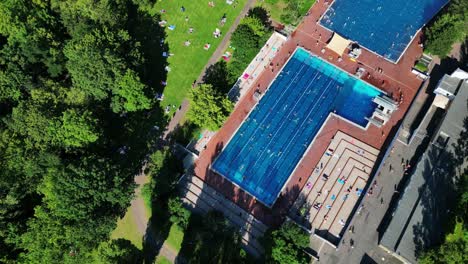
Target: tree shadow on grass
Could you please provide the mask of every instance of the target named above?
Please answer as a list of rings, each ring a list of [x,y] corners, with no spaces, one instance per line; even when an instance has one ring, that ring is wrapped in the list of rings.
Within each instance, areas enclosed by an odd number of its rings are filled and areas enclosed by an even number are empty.
[[[162,246],[168,237],[172,224],[169,220],[170,216],[168,212],[167,203],[167,198],[162,198],[154,202],[152,206],[152,215],[149,220],[145,235],[143,239],[143,248],[145,263],[153,263],[157,256],[158,256]]]
[[[177,143],[186,146],[194,139],[198,139],[202,130],[200,127],[189,121],[187,121],[182,124],[178,124],[170,134],[168,134],[168,139],[170,143]]]
[[[158,14],[153,16],[149,15],[147,12],[139,10],[138,7],[133,4],[128,4],[128,18],[127,29],[134,39],[140,43],[140,49],[143,55],[144,59],[143,65],[139,66],[137,70],[143,82],[150,87],[153,94],[148,95],[154,97],[155,93],[162,93],[164,86],[161,81],[165,81],[167,78],[167,73],[164,68],[167,66],[167,54],[170,54],[168,44],[165,42],[166,34],[163,28],[159,26],[160,17]]]
[[[228,77],[229,73],[226,61],[221,60],[209,66],[205,72],[205,74],[202,79],[204,83],[212,85],[214,89],[223,94],[227,94],[231,88],[233,84]]]
[[[165,155],[158,169],[153,168],[150,161],[147,173],[151,175],[151,181],[149,184],[151,195],[151,208],[152,214],[149,220],[145,236],[143,239],[143,249],[145,256],[146,263],[153,263],[161,248],[164,242],[168,237],[172,224],[170,220],[170,216],[168,206],[168,201],[175,193],[176,184],[179,177],[183,170],[179,160],[173,155],[172,150],[166,155]]]

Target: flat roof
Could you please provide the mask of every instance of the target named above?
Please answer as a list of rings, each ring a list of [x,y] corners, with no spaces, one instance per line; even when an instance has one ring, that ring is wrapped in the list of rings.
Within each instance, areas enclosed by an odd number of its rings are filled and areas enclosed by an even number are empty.
[[[461,86],[459,91],[452,103],[429,146],[420,159],[399,201],[398,206],[394,212],[390,223],[382,237],[380,244],[386,248],[393,251],[410,262],[416,263],[419,253],[424,249],[441,241],[444,235],[443,224],[447,217],[447,205],[453,204],[454,176],[468,166],[466,163],[456,164],[456,147],[462,131],[466,129],[463,123],[468,114],[468,82],[465,81]],[[457,166],[461,170],[454,170]]]

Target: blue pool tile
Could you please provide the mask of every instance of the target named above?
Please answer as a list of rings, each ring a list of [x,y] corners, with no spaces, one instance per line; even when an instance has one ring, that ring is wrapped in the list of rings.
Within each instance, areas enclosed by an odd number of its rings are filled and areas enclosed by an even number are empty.
[[[437,13],[450,0],[415,0],[411,1],[407,0],[335,0],[321,19],[320,23],[324,26],[346,38],[357,42],[361,45],[382,56],[392,61],[396,62],[404,51],[418,30],[431,20]]]
[[[297,49],[293,56],[278,75],[260,101],[243,123],[213,164],[212,169],[227,178],[268,206],[272,206],[279,193],[309,145],[315,137],[325,120],[332,111],[362,127],[366,127],[367,123],[366,117],[370,117],[376,105],[371,100],[382,93],[368,84],[353,77],[332,65],[314,56],[302,49]]]

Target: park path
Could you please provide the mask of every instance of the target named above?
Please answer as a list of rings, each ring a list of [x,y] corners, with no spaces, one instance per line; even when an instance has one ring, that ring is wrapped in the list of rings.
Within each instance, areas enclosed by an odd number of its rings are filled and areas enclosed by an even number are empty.
[[[142,168],[142,173],[134,177],[138,186],[135,191],[135,197],[131,202],[130,210],[132,210],[138,232],[143,236],[151,236],[152,231],[148,229],[148,223],[149,217],[146,212],[144,202],[140,194],[142,186],[148,181],[148,177],[144,173]],[[211,57],[199,76],[196,83],[201,83],[206,70],[210,66],[216,63],[221,57],[224,52],[227,48],[232,34],[239,24],[242,18],[246,16],[250,8],[254,6],[257,0],[248,0],[243,9],[229,29],[226,33],[222,41]],[[165,130],[163,137],[164,141],[170,133],[175,129],[185,115],[189,107],[189,101],[185,99],[178,110],[170,121]],[[180,262],[184,260],[180,258],[177,251],[165,243],[164,242],[159,251],[159,255],[163,256],[173,263]],[[154,239],[150,239],[150,241],[154,241]]]
[[[254,7],[256,0],[248,0],[246,4],[243,9],[234,22],[230,28],[226,33],[222,41],[217,48],[202,71],[197,80],[197,83],[201,83],[206,70],[210,66],[214,64],[219,61],[224,52],[228,47],[230,39],[232,34],[239,24],[242,18],[244,18],[252,7]],[[187,112],[189,107],[189,103],[188,99],[184,99],[180,107],[173,117],[170,121],[167,127],[163,137],[164,139],[175,129]]]

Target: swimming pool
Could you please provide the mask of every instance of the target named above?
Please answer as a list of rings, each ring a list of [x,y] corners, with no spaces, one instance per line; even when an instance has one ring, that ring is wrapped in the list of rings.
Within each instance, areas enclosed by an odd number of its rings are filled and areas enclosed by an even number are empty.
[[[359,44],[396,63],[418,30],[433,18],[437,13],[449,0],[389,0],[385,1],[379,0],[335,0],[319,22],[327,28],[350,40],[358,42]]]
[[[351,76],[339,69],[302,49],[297,49],[294,54],[278,75],[256,106],[242,124],[213,164],[211,169],[227,178],[252,195],[264,204],[271,207],[292,172],[331,111],[365,128],[368,122],[365,118],[371,116],[376,106],[371,100],[382,93],[366,83]]]

